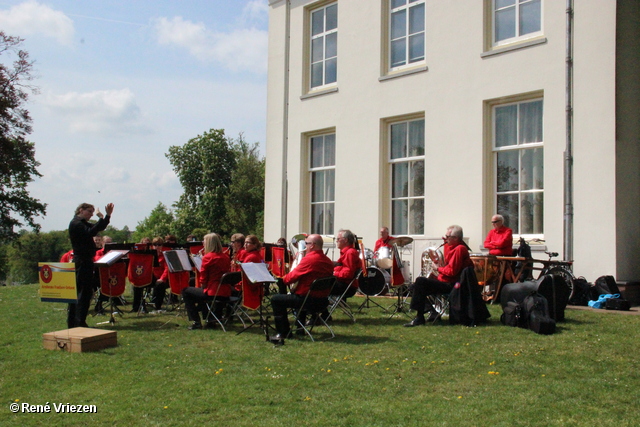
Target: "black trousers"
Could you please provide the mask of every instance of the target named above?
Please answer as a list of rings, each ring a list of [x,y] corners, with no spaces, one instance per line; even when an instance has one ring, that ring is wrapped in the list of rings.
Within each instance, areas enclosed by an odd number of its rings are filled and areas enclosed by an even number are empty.
[[[304,296],[293,294],[279,294],[271,296],[271,303],[274,316],[274,321],[277,332],[285,337],[289,334],[290,326],[287,316],[287,312],[288,308],[299,309],[302,307],[304,300]],[[315,298],[310,296],[307,300],[305,307],[305,311],[321,311],[327,307],[328,303],[328,298]],[[306,315],[302,312],[299,317],[304,324]]]
[[[208,310],[206,304],[212,301],[214,297],[205,294],[203,288],[188,287],[183,289],[182,294],[185,306],[189,319],[194,322],[200,322],[200,312],[202,316],[207,322],[215,320],[212,318],[207,318]],[[223,310],[228,303],[230,297],[223,297],[217,296],[213,312],[219,320],[222,316]]]
[[[77,303],[69,303],[68,308],[67,326],[71,328],[85,324],[97,280],[94,269],[93,259],[87,260],[76,260],[75,265],[77,296]]]
[[[410,305],[410,308],[420,314],[424,314],[427,311],[434,311],[433,306],[427,302],[427,296],[432,295],[436,295],[450,293],[454,284],[440,281],[436,279],[422,277],[418,277],[412,286],[412,297]]]

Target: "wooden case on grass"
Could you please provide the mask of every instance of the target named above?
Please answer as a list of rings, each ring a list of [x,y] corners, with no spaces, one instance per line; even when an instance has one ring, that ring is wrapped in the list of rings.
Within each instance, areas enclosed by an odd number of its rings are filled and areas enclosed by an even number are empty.
[[[117,346],[117,332],[115,331],[96,329],[90,328],[79,327],[43,334],[43,345],[45,349],[54,350],[64,350],[74,353],[78,353],[92,351],[97,351],[106,348]]]

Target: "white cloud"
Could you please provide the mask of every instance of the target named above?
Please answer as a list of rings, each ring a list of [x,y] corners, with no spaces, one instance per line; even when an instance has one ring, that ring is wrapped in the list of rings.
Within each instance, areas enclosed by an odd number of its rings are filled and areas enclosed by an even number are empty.
[[[12,7],[9,10],[0,10],[0,27],[6,34],[16,36],[22,37],[39,34],[57,39],[59,43],[66,45],[71,44],[74,33],[73,21],[63,13],[35,1],[30,0]]]
[[[187,49],[191,55],[202,61],[215,61],[233,71],[246,70],[261,73],[266,72],[268,35],[267,31],[259,30],[254,28],[240,29],[227,33],[210,31],[203,23],[196,23],[186,20],[181,17],[176,17],[169,19],[163,17],[155,20],[154,26],[157,34],[158,42],[163,45],[171,45]]]
[[[63,120],[68,123],[70,132],[105,133],[114,133],[118,134],[144,131],[140,118],[141,114],[134,95],[129,88],[119,90],[105,90],[82,93],[72,92],[61,95],[48,94],[43,102],[46,106],[63,116]]]
[[[242,13],[242,17],[245,23],[249,25],[258,25],[262,24],[267,21],[269,8],[267,0],[250,0],[244,8]]]

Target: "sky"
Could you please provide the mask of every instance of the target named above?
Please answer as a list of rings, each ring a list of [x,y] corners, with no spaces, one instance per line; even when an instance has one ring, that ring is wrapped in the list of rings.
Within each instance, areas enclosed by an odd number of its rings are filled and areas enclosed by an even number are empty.
[[[46,216],[36,218],[43,231],[66,230],[79,203],[91,203],[102,209],[111,201],[115,206],[110,224],[120,229],[126,225],[132,230],[161,202],[170,209],[183,191],[165,155],[170,146],[181,145],[211,129],[224,129],[227,136],[237,138],[241,132],[248,143],[259,143],[263,156],[266,136],[266,92],[268,0],[96,0],[0,1],[0,28],[7,34],[25,39],[21,46],[35,62],[33,75],[40,94],[31,95],[26,106],[33,120],[33,131],[27,138],[35,144],[39,172],[43,175],[28,186],[30,194],[48,205]],[[2,55],[0,61],[6,62],[9,57]]]

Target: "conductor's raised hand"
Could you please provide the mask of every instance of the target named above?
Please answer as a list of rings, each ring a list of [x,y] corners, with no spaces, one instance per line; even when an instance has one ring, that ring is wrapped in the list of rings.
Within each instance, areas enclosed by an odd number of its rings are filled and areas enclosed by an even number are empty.
[[[114,204],[112,203],[110,203],[105,206],[105,210],[106,214],[110,216],[112,213],[114,208]]]

